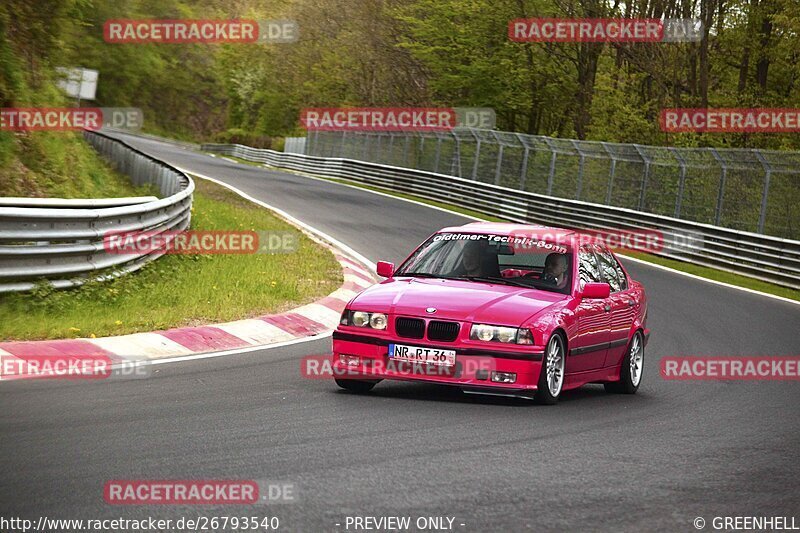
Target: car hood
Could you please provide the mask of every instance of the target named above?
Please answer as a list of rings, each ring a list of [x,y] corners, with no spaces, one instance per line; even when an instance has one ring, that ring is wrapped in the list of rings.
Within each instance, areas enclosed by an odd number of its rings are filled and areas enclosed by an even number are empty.
[[[354,298],[350,305],[350,309],[443,319],[516,326],[520,326],[530,317],[545,308],[568,298],[564,294],[499,284],[458,280],[423,278],[389,279],[367,289]],[[427,308],[436,308],[436,313],[427,313]]]

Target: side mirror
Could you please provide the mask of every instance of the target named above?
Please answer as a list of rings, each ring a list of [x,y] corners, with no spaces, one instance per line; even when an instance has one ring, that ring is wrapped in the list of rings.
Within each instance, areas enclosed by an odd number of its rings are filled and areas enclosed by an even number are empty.
[[[604,299],[610,297],[610,285],[607,283],[586,283],[582,293],[582,297],[586,299]]]
[[[394,272],[394,264],[390,262],[382,261],[378,261],[376,271],[378,276],[386,278],[391,278]]]

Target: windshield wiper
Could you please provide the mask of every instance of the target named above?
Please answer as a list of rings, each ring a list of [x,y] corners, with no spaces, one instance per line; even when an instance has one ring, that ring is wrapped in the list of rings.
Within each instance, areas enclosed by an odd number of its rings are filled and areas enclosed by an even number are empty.
[[[512,279],[499,277],[487,276],[461,276],[456,279],[466,279],[471,281],[484,282],[492,282],[501,283],[509,285],[527,288],[532,288],[532,286]]]
[[[437,274],[420,272],[404,272],[402,273],[395,273],[394,276],[411,277],[436,278],[447,278],[447,276]]]

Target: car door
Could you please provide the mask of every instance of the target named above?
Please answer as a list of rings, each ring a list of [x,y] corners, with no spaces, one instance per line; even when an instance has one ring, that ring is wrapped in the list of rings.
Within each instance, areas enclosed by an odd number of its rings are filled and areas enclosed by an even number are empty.
[[[629,334],[634,322],[637,301],[626,275],[618,261],[605,246],[599,245],[596,248],[602,279],[611,286],[610,303],[611,307],[610,316],[609,345],[605,360],[604,366],[618,366],[624,357],[627,347]]]
[[[606,299],[584,299],[576,306],[575,315],[577,325],[575,335],[571,340],[567,362],[567,372],[573,373],[587,371],[602,368],[605,360],[609,336],[610,320],[610,301]],[[603,281],[599,266],[598,259],[592,245],[583,245],[580,249],[578,255],[578,265],[581,291],[586,283]]]

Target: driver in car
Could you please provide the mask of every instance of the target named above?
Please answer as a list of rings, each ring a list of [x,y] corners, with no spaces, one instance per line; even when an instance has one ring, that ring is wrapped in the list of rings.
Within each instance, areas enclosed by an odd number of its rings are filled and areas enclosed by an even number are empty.
[[[567,280],[567,274],[566,274],[568,266],[566,257],[564,254],[552,253],[546,257],[544,269],[541,278],[543,282],[553,285],[560,289],[565,287]]]
[[[453,277],[500,277],[496,251],[492,251],[486,241],[467,241],[464,246],[459,264],[449,275]]]

